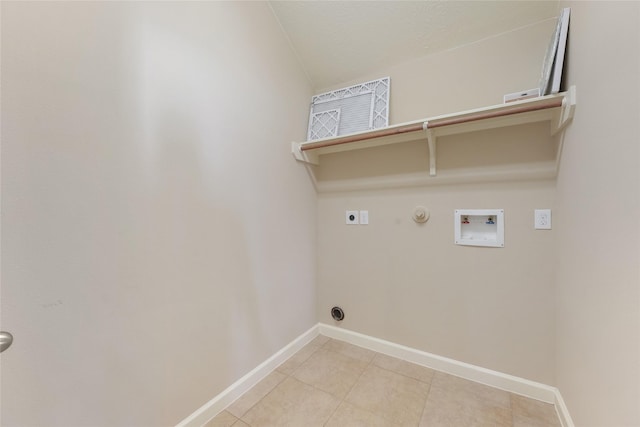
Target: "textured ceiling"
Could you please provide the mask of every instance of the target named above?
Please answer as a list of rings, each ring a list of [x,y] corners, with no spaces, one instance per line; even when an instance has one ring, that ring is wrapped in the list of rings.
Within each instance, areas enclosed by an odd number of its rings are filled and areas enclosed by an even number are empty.
[[[559,9],[559,1],[429,1],[270,1],[271,6],[315,89],[322,89],[355,79],[384,67],[470,43],[557,16]]]

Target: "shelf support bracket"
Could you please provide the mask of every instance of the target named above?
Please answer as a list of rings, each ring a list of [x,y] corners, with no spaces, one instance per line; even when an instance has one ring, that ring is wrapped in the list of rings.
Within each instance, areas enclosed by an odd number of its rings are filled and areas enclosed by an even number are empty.
[[[562,101],[562,104],[555,123],[551,133],[552,136],[559,132],[562,131],[573,117],[576,104],[576,86],[571,86],[565,95]]]
[[[433,132],[433,130],[428,128],[428,121],[423,122],[423,129],[426,135],[429,152],[429,161],[430,165],[429,176],[436,176],[436,138]]]
[[[301,150],[301,143],[292,142],[291,145],[292,153],[293,157],[297,160],[308,164],[319,165],[319,156],[315,153],[308,153]]]

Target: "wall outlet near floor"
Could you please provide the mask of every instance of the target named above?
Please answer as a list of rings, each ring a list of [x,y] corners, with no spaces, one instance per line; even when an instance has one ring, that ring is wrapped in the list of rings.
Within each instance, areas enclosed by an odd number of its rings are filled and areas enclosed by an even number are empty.
[[[349,225],[355,225],[359,224],[359,215],[360,217],[359,211],[355,210],[347,210],[346,213],[346,224]]]
[[[547,230],[551,229],[551,209],[536,209],[534,212],[535,221],[534,219],[534,228],[540,230]]]

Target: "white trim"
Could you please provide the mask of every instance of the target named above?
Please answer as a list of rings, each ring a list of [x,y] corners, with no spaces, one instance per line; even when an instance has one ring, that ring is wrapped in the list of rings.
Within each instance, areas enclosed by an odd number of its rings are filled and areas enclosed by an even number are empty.
[[[558,389],[556,389],[556,394],[555,405],[556,411],[560,420],[562,427],[575,427],[575,426],[563,399]]]
[[[319,323],[319,331],[321,335],[340,340],[381,353],[466,379],[544,402],[554,404],[563,427],[574,427],[573,423],[558,389],[551,386],[495,371],[415,349],[338,327]]]
[[[177,425],[177,427],[200,427],[226,408],[244,393],[264,378],[281,364],[320,334],[329,337],[433,369],[520,395],[555,405],[562,427],[574,427],[574,424],[558,389],[554,387],[433,354],[356,332],[322,323],[318,323],[223,391]]]
[[[295,339],[290,343],[238,380],[178,424],[176,427],[200,427],[226,408],[243,394],[263,379],[280,365],[312,340],[319,335],[319,325],[315,325]]]

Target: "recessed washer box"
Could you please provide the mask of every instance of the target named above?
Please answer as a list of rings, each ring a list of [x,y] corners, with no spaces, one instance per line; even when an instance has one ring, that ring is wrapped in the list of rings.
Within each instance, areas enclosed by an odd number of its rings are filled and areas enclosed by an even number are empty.
[[[489,247],[504,247],[504,209],[455,209],[454,232],[456,245],[476,246]]]

